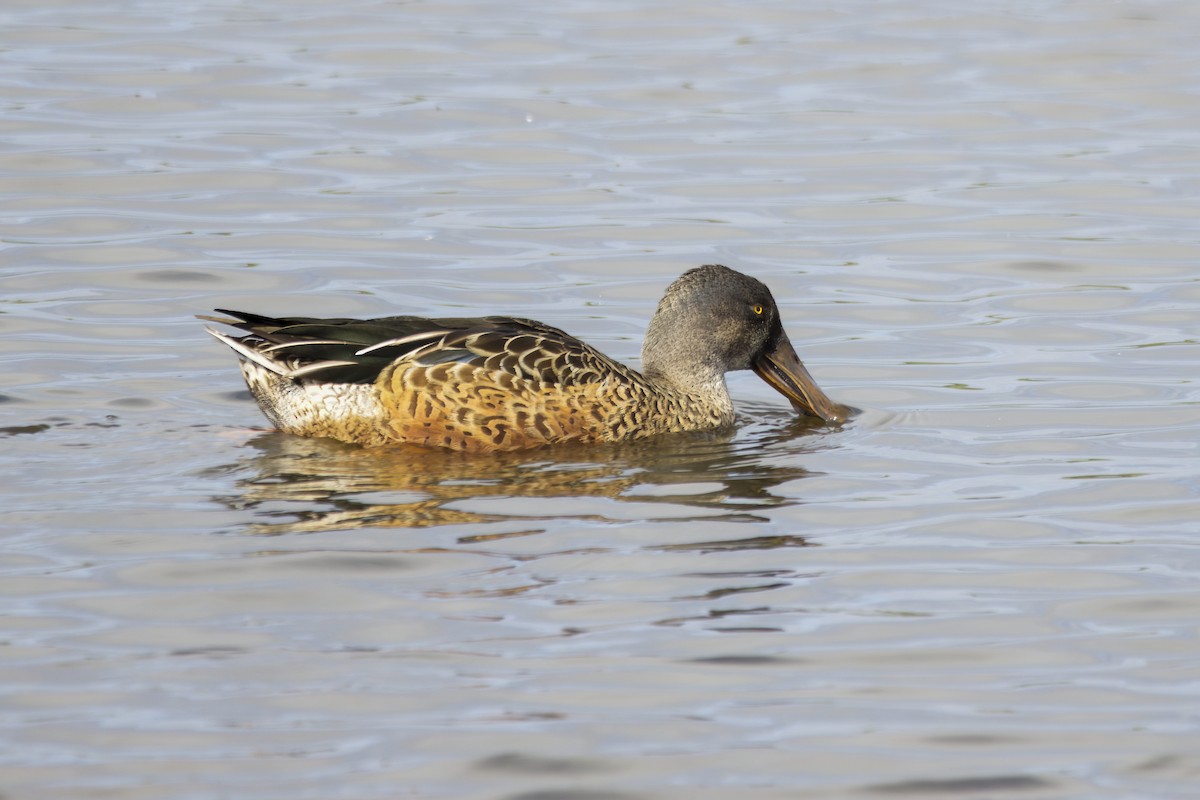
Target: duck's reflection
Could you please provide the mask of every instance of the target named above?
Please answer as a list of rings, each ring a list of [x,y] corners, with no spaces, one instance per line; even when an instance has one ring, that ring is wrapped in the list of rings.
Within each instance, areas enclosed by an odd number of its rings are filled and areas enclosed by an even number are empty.
[[[249,440],[254,452],[240,461],[236,469],[251,475],[238,481],[239,495],[219,499],[231,507],[253,510],[257,521],[248,528],[252,534],[272,535],[378,527],[414,528],[519,519],[544,520],[551,516],[595,516],[595,504],[581,502],[577,513],[560,503],[551,515],[537,503],[548,498],[607,498],[624,502],[672,504],[673,510],[663,516],[679,520],[678,507],[697,509],[697,518],[753,519],[755,512],[786,501],[773,492],[781,485],[812,474],[798,463],[805,450],[801,430],[792,426],[759,425],[768,432],[746,431],[680,435],[612,445],[567,446],[528,451],[477,455],[407,446],[366,449],[333,441],[269,432]],[[797,546],[800,537],[786,537],[789,543],[766,544],[779,536],[745,540],[745,547]],[[711,543],[716,548],[738,548],[738,539]],[[517,534],[497,533],[471,537],[474,541]],[[513,498],[528,499],[529,505],[514,505]]]

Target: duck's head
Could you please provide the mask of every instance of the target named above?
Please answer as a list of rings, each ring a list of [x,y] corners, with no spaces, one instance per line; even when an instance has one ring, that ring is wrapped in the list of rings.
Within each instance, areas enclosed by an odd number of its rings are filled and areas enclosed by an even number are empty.
[[[668,287],[649,326],[643,349],[643,366],[647,376],[685,388],[723,380],[724,372],[751,369],[789,400],[797,412],[837,424],[846,420],[849,410],[831,400],[815,383],[793,348],[781,322],[778,309],[769,289],[756,279],[721,265],[706,265],[688,271]]]

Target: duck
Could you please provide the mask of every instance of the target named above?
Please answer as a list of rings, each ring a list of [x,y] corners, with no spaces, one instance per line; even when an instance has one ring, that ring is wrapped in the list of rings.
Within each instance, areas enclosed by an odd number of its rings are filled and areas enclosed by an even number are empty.
[[[798,414],[827,425],[841,426],[851,410],[831,399],[815,382],[792,346],[769,288],[758,279],[722,265],[710,264],[690,269],[668,286],[649,324],[643,344],[640,373],[562,330],[534,320],[516,317],[448,318],[394,316],[365,319],[270,316],[216,308],[224,317],[200,315],[201,319],[238,330],[245,335],[205,329],[237,354],[245,382],[267,419],[280,431],[301,436],[326,437],[368,447],[402,444],[475,452],[524,449],[557,444],[614,442],[727,427],[734,423],[735,413],[725,373],[750,369],[786,398]]]

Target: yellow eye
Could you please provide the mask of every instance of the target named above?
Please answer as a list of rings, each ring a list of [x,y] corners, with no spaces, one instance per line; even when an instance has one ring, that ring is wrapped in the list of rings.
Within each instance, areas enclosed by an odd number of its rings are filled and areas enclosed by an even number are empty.
[[[757,304],[752,307],[752,312],[758,316],[762,316],[764,312],[764,306]]]

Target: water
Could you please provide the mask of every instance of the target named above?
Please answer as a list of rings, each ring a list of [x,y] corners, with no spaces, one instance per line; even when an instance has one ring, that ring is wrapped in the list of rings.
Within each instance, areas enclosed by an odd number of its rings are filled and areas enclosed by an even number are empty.
[[[63,1],[5,8],[0,159],[0,448],[4,614],[0,626],[0,794],[25,798],[808,798],[876,797],[1191,798],[1200,779],[1198,480],[1200,61],[1194,43],[1200,10],[1189,2],[616,4],[118,3]],[[772,285],[794,342],[822,387],[864,413],[842,431],[808,427],[751,374],[731,378],[742,421],[728,434],[476,458],[440,453],[367,450],[270,433],[240,383],[233,358],[191,316],[219,306],[282,314],[522,314],[564,327],[631,364],[660,291],[686,267],[725,262]]]

